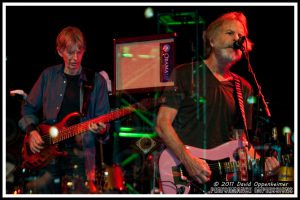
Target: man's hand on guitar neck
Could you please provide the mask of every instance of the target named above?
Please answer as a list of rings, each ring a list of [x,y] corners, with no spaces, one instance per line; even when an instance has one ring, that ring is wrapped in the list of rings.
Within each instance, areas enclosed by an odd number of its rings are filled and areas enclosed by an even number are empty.
[[[278,160],[274,157],[267,157],[265,160],[265,167],[264,165],[265,169],[265,174],[267,177],[275,175],[279,172],[280,164]]]
[[[100,134],[104,134],[105,133],[107,129],[107,125],[104,123],[101,122],[97,123],[90,123],[89,126],[89,130],[93,132],[94,133]]]
[[[38,131],[36,130],[32,130],[29,134],[29,144],[30,150],[34,153],[39,153],[41,149],[45,148],[43,146],[44,142],[41,137]]]
[[[186,150],[187,154],[185,154],[183,160],[182,158],[182,162],[189,175],[196,181],[201,184],[203,184],[209,181],[212,173],[209,166],[206,161],[197,157],[187,151]]]
[[[267,157],[265,158],[264,169],[265,176],[268,177],[276,175],[279,171],[280,165],[279,161],[274,157],[273,156],[271,157]],[[257,158],[255,159],[260,159],[261,157],[255,150],[251,144],[250,148],[247,153],[252,159]]]

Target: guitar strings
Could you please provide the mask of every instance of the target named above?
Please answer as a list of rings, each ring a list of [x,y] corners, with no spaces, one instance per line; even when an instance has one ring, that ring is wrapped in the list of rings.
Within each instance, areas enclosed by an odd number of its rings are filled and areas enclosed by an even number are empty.
[[[70,137],[74,136],[78,133],[83,133],[87,131],[88,130],[88,126],[87,121],[84,121],[61,130],[58,139],[54,138],[49,135],[45,135],[41,136],[43,140],[49,144],[54,144]],[[126,107],[97,117],[89,120],[88,119],[89,123],[96,123],[100,121],[105,122],[103,123],[108,122],[112,119],[117,118],[119,118],[136,110],[140,105],[140,103],[133,105],[131,105]]]
[[[51,137],[49,134],[41,136],[43,140],[44,142],[45,140],[48,144],[52,144],[52,141],[54,142],[53,144],[59,142],[72,136],[74,136],[78,133],[83,133],[87,131],[88,129],[88,125],[86,122],[88,121],[84,121],[77,124],[70,126],[65,129],[60,130],[58,139]],[[90,124],[91,123],[96,123],[100,121],[105,122],[107,122],[114,118],[118,118],[127,114],[135,110],[136,110],[136,106],[131,105],[131,106],[126,107],[107,114],[104,116],[102,115],[97,117],[93,119],[88,120]]]
[[[70,126],[66,129],[61,129],[59,133],[59,136],[54,138],[49,134],[43,135],[41,136],[43,140],[44,141],[45,141],[49,144],[54,144],[68,138],[72,136],[74,136],[78,133],[84,132],[84,131],[88,129],[88,124],[81,123]]]

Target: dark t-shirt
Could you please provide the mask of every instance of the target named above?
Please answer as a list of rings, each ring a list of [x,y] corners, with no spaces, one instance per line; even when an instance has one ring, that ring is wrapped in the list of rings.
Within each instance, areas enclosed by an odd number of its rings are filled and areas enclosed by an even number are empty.
[[[69,114],[73,112],[80,112],[80,86],[79,79],[80,75],[69,75],[65,74],[67,84],[63,100],[60,111],[59,112],[57,117],[57,121],[61,121],[64,118]],[[73,148],[74,142],[74,137],[72,137],[68,139],[63,141],[59,144],[60,148]],[[75,124],[79,122],[79,118],[72,118],[67,121],[66,127]]]
[[[66,157],[58,157],[58,168],[60,171],[60,173],[65,173],[64,175],[72,177],[76,173],[80,174],[80,177],[83,178],[85,177],[84,164],[84,159],[79,156],[74,154],[74,149],[82,150],[75,141],[73,136],[67,139],[60,142],[58,146],[61,151],[66,151],[69,155]],[[66,78],[66,87],[64,96],[60,111],[59,112],[57,117],[57,121],[61,121],[64,118],[69,114],[73,112],[80,112],[80,80],[79,82],[80,75],[70,75],[64,74]],[[81,120],[76,117],[68,120],[65,126],[69,126],[75,124],[76,124]],[[75,170],[75,164],[77,168]]]
[[[177,109],[178,112],[173,122],[173,126],[184,144],[193,146],[204,149],[212,148],[220,145],[232,139],[233,135],[233,129],[243,129],[243,122],[241,117],[238,103],[236,97],[234,81],[227,81],[221,82],[215,78],[215,77],[203,62],[197,65],[190,63],[178,66],[173,71],[172,76],[175,86],[171,89],[165,90],[162,97],[166,97],[166,101],[163,105]],[[241,84],[245,107],[248,128],[251,128],[252,119],[251,105],[246,103],[248,98],[252,93],[251,85],[239,76],[241,80]],[[199,77],[196,76],[196,67],[198,68]]]
[[[59,112],[57,117],[57,121],[61,121],[65,116],[73,112],[80,112],[80,86],[79,79],[80,75],[69,75],[65,74],[66,79],[67,83],[65,92],[63,100],[60,111]]]

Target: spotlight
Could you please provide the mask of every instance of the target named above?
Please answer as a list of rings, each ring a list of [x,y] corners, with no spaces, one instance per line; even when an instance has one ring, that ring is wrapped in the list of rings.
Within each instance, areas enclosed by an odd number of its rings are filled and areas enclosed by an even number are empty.
[[[146,19],[147,18],[148,19],[153,17],[154,16],[154,12],[152,8],[151,7],[147,7],[149,8],[146,8],[144,14]]]

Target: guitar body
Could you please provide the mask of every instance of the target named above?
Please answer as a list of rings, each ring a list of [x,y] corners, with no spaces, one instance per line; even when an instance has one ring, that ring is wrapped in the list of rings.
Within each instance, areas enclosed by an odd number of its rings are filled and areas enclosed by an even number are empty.
[[[178,194],[176,193],[184,194],[188,194],[191,188],[190,185],[189,180],[186,180],[186,176],[181,169],[181,163],[176,157],[169,149],[165,149],[161,154],[159,160],[159,169],[162,188],[165,194]],[[189,146],[185,146],[193,155],[205,160],[209,163],[211,161],[218,161],[222,160],[227,159],[232,162],[235,161],[233,156],[237,149],[243,147],[245,144],[238,140],[234,140],[226,143],[217,147],[210,149],[200,149],[195,147]],[[221,171],[219,169],[220,173],[221,175]]]
[[[44,148],[38,153],[34,153],[30,150],[29,141],[29,137],[26,133],[26,135],[24,139],[22,152],[23,156],[23,160],[22,167],[26,168],[27,169],[38,169],[36,170],[43,168],[56,156],[62,156],[62,155],[66,156],[66,152],[59,152],[56,144],[51,144],[50,137],[50,129],[51,127],[55,127],[58,129],[63,129],[66,119],[67,121],[70,117],[71,116],[67,116],[64,120],[57,124],[51,126],[46,124],[41,124],[37,127],[40,129],[40,134],[41,136],[44,141]]]

